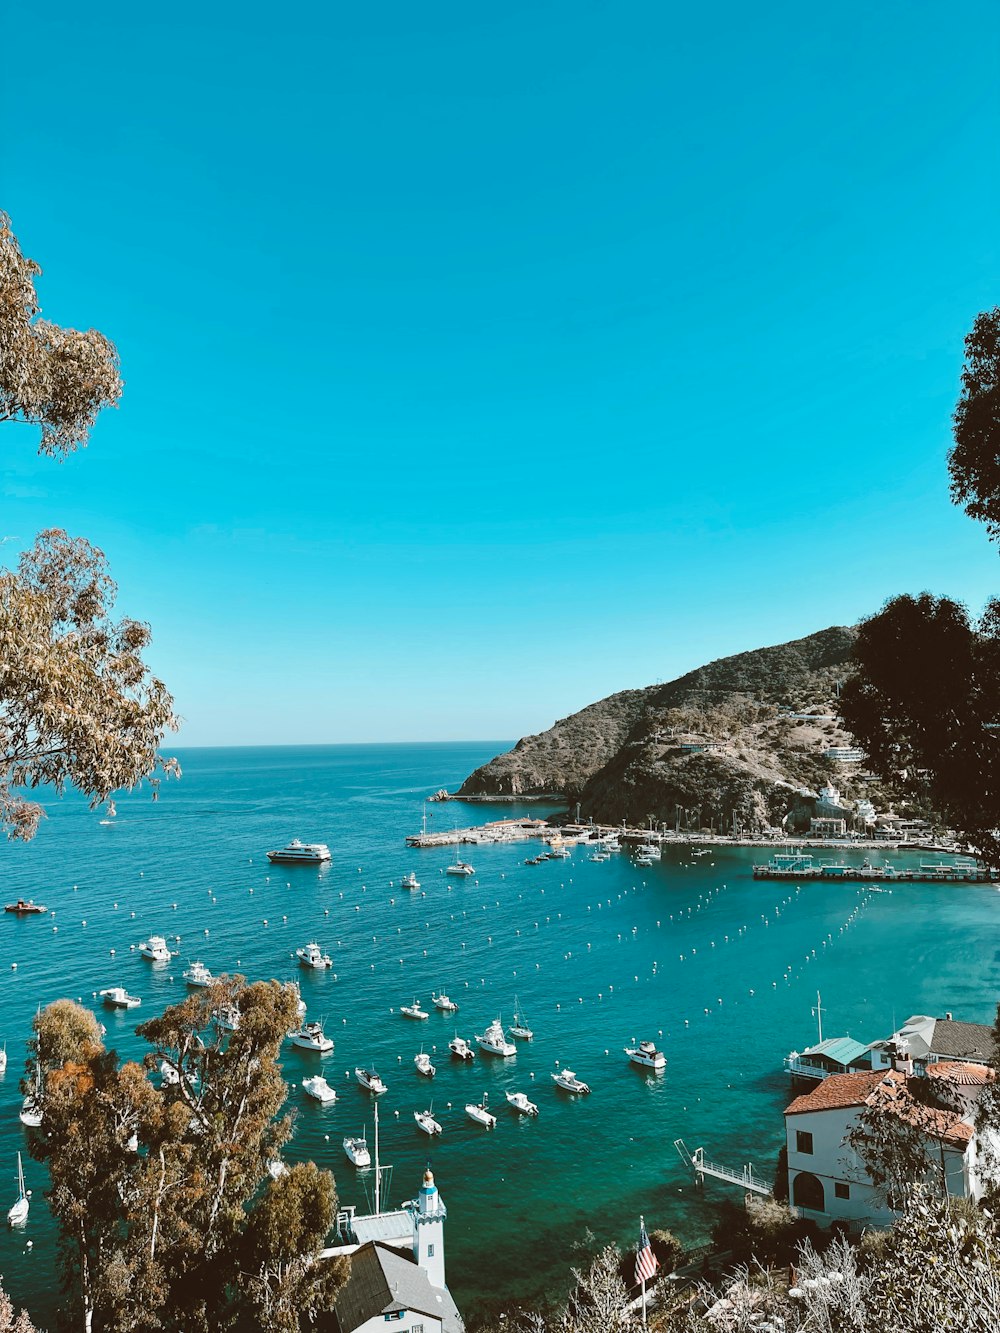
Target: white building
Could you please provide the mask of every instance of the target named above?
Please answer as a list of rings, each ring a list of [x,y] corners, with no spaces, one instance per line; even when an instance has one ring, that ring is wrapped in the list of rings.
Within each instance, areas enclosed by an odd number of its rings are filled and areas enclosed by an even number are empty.
[[[426,1170],[418,1198],[404,1204],[400,1210],[357,1217],[350,1210],[338,1220],[342,1243],[323,1251],[323,1258],[346,1254],[352,1259],[350,1277],[336,1297],[334,1323],[337,1333],[386,1333],[387,1323],[395,1333],[464,1333],[464,1324],[446,1285],[445,1272],[444,1226],[447,1214],[430,1169]]]
[[[956,1061],[984,1065],[992,1059],[995,1047],[993,1028],[988,1025],[957,1021],[949,1011],[943,1019],[922,1015],[913,1015],[889,1038],[870,1044],[872,1069],[884,1070],[892,1067],[894,1058],[911,1061],[913,1069],[919,1074],[928,1066],[938,1062]]]
[[[864,1110],[895,1117],[918,1129],[933,1150],[951,1196],[978,1199],[984,1190],[978,1167],[979,1144],[973,1122],[980,1091],[995,1075],[984,1065],[942,1061],[927,1068],[927,1076],[939,1081],[957,1110],[936,1110],[917,1103],[906,1087],[913,1075],[898,1068],[832,1075],[807,1094],[795,1098],[785,1110],[789,1200],[803,1215],[825,1226],[839,1220],[856,1230],[870,1224],[889,1226],[896,1216],[882,1193],[876,1190],[861,1158],[846,1141]]]

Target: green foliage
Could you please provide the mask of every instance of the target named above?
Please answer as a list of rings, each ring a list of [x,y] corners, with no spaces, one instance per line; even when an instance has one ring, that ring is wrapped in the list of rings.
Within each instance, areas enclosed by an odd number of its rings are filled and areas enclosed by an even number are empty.
[[[205,1333],[248,1326],[277,1333],[295,1333],[298,1316],[328,1310],[346,1272],[344,1264],[314,1263],[337,1211],[333,1178],[309,1163],[272,1182],[267,1168],[290,1134],[290,1121],[279,1116],[287,1092],[277,1061],[281,1043],[296,1018],[296,992],[290,987],[233,977],[200,992],[138,1028],[154,1049],[143,1065],[124,1063],[103,1047],[92,1015],[63,1000],[38,1015],[34,1043],[44,1076],[42,1133],[32,1140],[32,1153],[50,1169],[49,1202],[58,1225],[66,1325],[119,1333],[155,1327],[167,1333]],[[241,1016],[237,1030],[225,1037],[212,1018],[222,1005],[234,1005]],[[155,1088],[148,1076],[165,1064],[175,1079]]]
[[[655,1229],[648,1234],[652,1250],[659,1263],[661,1273],[667,1273],[673,1271],[683,1253],[683,1247],[681,1243],[669,1230],[661,1229]]]
[[[962,390],[954,415],[954,444],[948,458],[952,496],[955,502],[964,506],[970,516],[983,522],[993,540],[1000,540],[1000,306],[978,315],[965,343],[966,360],[962,375]]]

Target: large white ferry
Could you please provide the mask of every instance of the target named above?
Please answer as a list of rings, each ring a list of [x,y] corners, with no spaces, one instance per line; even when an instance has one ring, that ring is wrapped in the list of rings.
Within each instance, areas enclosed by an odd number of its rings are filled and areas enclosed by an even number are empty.
[[[268,851],[267,856],[269,861],[275,864],[320,864],[331,860],[331,854],[328,845],[320,843],[305,844],[296,837],[284,849]]]

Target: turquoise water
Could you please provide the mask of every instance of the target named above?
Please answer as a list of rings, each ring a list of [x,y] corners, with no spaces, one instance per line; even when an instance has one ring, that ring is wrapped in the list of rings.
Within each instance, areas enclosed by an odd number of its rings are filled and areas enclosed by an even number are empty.
[[[706,1236],[723,1185],[696,1190],[672,1146],[678,1137],[719,1161],[772,1174],[788,1090],[781,1059],[816,1036],[811,1007],[822,991],[826,1033],[874,1040],[917,1011],[991,1022],[1000,992],[996,889],[917,885],[870,895],[855,885],[753,883],[750,850],[671,851],[653,868],[637,869],[625,854],[597,864],[577,850],[569,860],[524,866],[533,844],[465,850],[477,874],[464,882],[442,874],[454,851],[405,849],[403,835],[419,829],[424,794],[459,780],[503,746],[485,743],[191,751],[181,756],[186,775],[154,804],[143,794],[122,798],[111,826],[75,798],[56,803],[33,844],[0,846],[5,899],[33,896],[55,910],[55,919],[0,917],[0,1033],[11,1058],[0,1084],[0,1206],[14,1199],[16,1152],[26,1141],[17,1117],[23,1046],[35,1008],[65,994],[92,1004],[94,991],[119,982],[143,998],[139,1012],[101,1016],[122,1056],[141,1056],[134,1023],[186,994],[180,971],[198,957],[216,972],[238,969],[250,977],[300,978],[310,1017],[323,1018],[337,1050],[324,1060],[287,1048],[286,1073],[298,1119],[288,1158],[311,1158],[334,1171],[342,1201],[366,1206],[362,1181],[342,1156],[341,1137],[371,1125],[371,1104],[346,1071],[373,1062],[390,1086],[381,1103],[383,1159],[395,1164],[391,1203],[413,1195],[429,1149],[448,1214],[448,1279],[461,1306],[483,1298],[522,1297],[564,1282],[573,1244],[587,1230],[632,1244],[638,1213],[694,1242]],[[54,1233],[42,1202],[42,1169],[30,1161],[26,1170],[35,1194],[27,1230],[0,1233],[0,1270],[11,1293],[42,1324],[53,1322]],[[537,1037],[512,1060],[459,1065],[445,1048],[456,1028],[469,1039],[499,1013],[509,1021],[516,994]],[[329,842],[335,857],[326,869],[271,867],[263,853],[295,836]],[[518,814],[517,806],[428,805],[430,828]],[[443,986],[462,1007],[456,1021],[438,1013],[417,1024],[392,1011]],[[621,1051],[626,1042],[653,1036],[670,1061],[658,1078],[630,1068]],[[182,936],[176,963],[158,971],[129,948],[150,933]],[[334,974],[299,974],[293,950],[314,938],[335,956]],[[323,1110],[296,1086],[319,1067],[340,1092],[337,1105]],[[566,1064],[594,1089],[577,1100],[554,1089],[548,1074]],[[499,1116],[492,1134],[466,1118],[463,1105],[487,1092]],[[520,1121],[505,1105],[506,1088],[521,1088],[541,1106],[538,1120]],[[445,1133],[433,1144],[412,1123],[431,1098]],[[411,1062],[422,1041],[439,1069],[433,1083],[418,1077]],[[398,889],[399,877],[414,868],[422,884],[420,895]]]

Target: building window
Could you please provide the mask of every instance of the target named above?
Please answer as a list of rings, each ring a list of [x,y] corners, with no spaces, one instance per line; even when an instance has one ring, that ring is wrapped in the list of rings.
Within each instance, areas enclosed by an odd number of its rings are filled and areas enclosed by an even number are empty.
[[[406,1311],[393,1311],[388,1313],[385,1313],[383,1317],[385,1321],[399,1320],[404,1318]]]
[[[435,1251],[435,1247],[433,1243],[430,1243],[427,1248],[427,1258],[433,1258]]]
[[[810,1132],[800,1131],[796,1131],[796,1152],[803,1154],[812,1155],[813,1151],[813,1136]]]
[[[849,1199],[850,1195],[849,1184],[842,1182],[835,1182],[835,1197],[839,1199]]]
[[[410,1333],[424,1333],[424,1327],[422,1323],[414,1323],[411,1327]]]

